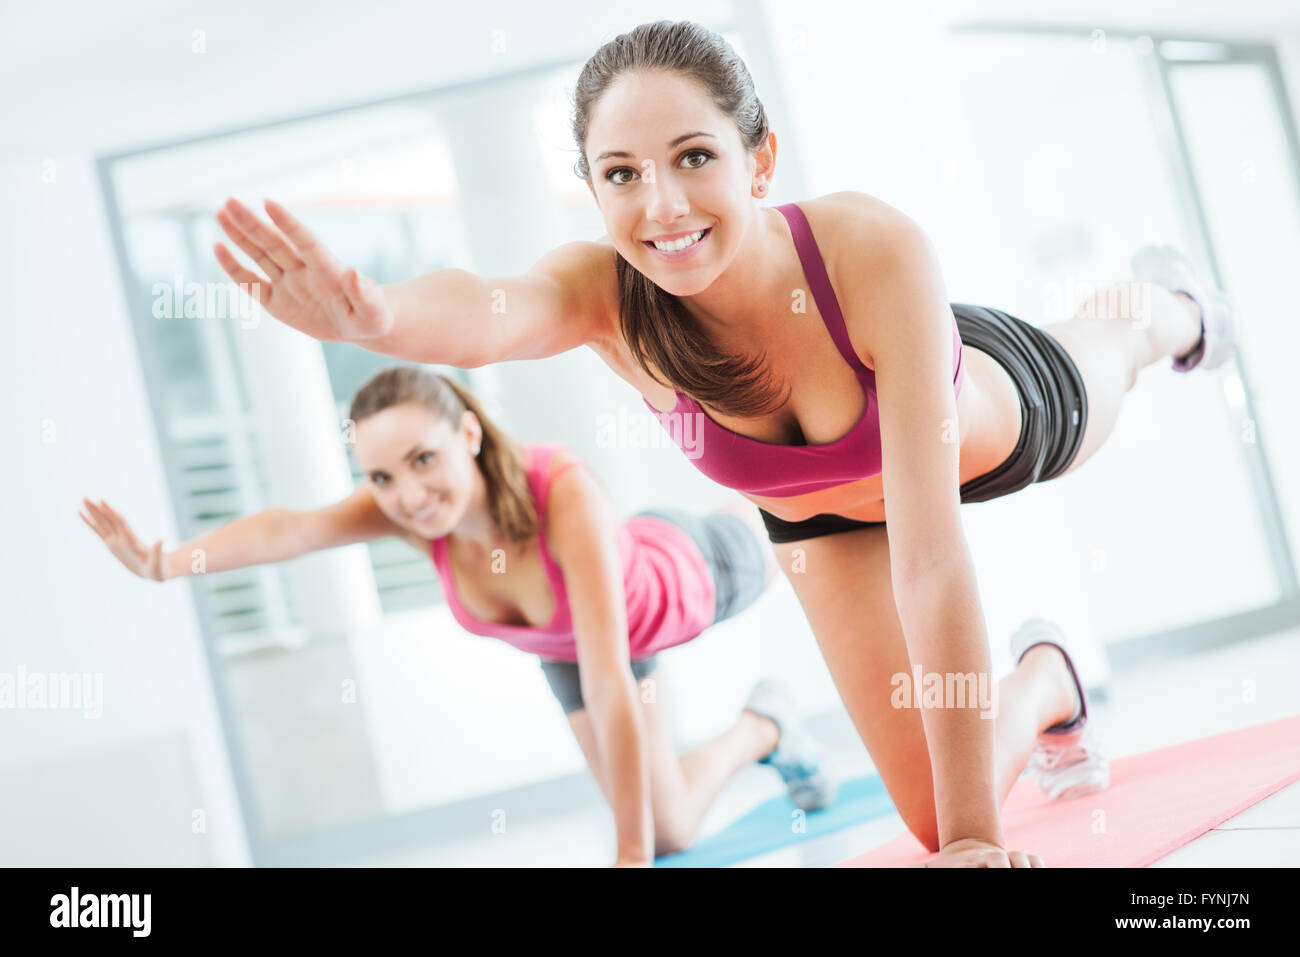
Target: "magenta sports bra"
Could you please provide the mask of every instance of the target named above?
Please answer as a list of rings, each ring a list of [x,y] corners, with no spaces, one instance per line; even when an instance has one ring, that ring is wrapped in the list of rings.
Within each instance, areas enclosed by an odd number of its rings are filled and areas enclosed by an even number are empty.
[[[817,244],[804,213],[796,203],[777,206],[789,224],[802,269],[824,323],[839,352],[855,372],[867,399],[862,416],[853,428],[838,440],[821,445],[784,445],[765,442],[728,430],[711,419],[694,399],[676,389],[676,404],[670,413],[661,413],[645,400],[678,445],[682,445],[682,416],[691,412],[702,434],[696,435],[700,452],[691,459],[699,470],[715,482],[738,491],[767,496],[790,497],[823,490],[879,474],[883,467],[874,371],[864,365],[855,352]],[[958,396],[964,379],[963,347],[954,316],[954,389]]]

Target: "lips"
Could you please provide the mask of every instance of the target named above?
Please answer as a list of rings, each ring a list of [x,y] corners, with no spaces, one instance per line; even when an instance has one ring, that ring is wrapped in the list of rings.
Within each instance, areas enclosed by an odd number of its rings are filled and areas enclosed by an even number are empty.
[[[658,258],[666,262],[676,262],[692,258],[710,239],[712,231],[712,226],[704,229],[700,238],[693,243],[679,250],[667,251],[662,250],[655,246],[653,241],[643,241],[644,245]]]
[[[425,523],[430,521],[437,517],[442,510],[444,504],[441,499],[434,504],[423,510],[418,512],[410,513],[413,521],[420,523]]]

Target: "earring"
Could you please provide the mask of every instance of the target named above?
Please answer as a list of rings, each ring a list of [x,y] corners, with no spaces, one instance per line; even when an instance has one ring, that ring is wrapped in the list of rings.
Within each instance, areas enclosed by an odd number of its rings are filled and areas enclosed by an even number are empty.
[[[476,445],[472,451],[472,455],[477,456],[480,451],[480,446]]]
[[[766,189],[766,184],[759,183],[757,187],[758,192],[763,193]]]

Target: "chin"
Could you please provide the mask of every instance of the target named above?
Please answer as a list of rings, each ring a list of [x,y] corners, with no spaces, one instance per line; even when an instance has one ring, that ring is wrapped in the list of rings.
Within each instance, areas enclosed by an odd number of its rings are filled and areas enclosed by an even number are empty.
[[[666,292],[678,297],[686,297],[696,295],[706,291],[723,272],[711,261],[677,265],[662,262],[648,254],[643,261],[643,272],[658,286]]]

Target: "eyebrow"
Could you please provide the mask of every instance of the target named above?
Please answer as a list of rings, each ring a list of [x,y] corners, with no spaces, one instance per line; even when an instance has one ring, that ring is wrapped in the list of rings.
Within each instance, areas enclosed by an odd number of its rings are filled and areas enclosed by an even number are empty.
[[[700,131],[696,131],[679,136],[673,140],[667,145],[670,150],[685,141],[694,137],[703,136],[716,139],[713,135]],[[632,154],[625,151],[605,151],[595,158],[597,163],[607,158],[632,158]]]

